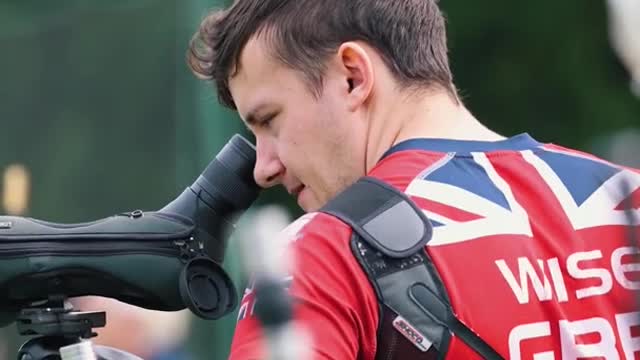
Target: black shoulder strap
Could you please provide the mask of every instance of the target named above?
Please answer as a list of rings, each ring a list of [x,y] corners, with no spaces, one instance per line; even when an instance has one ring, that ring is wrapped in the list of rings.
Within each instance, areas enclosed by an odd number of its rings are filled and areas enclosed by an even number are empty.
[[[446,290],[424,247],[432,236],[431,224],[420,208],[403,193],[383,182],[371,177],[364,177],[330,201],[320,211],[335,216],[351,226],[354,231],[351,245],[353,253],[363,268],[376,292],[380,305],[380,317],[390,312],[396,316],[392,321],[380,319],[380,324],[392,324],[414,346],[424,353],[433,346],[441,354],[440,359],[446,354],[451,333],[458,337],[486,359],[498,360],[503,358],[475,333],[457,319],[452,310]],[[378,352],[393,353],[394,349],[384,349],[379,347]],[[379,340],[381,336],[385,330],[379,326]],[[387,346],[395,346],[386,341],[379,341]]]
[[[403,194],[389,185],[371,177],[364,177],[329,202],[321,211],[334,215],[351,226],[364,240],[386,256],[396,259],[407,257],[414,254],[424,247],[431,238],[432,234],[431,224],[421,210]]]

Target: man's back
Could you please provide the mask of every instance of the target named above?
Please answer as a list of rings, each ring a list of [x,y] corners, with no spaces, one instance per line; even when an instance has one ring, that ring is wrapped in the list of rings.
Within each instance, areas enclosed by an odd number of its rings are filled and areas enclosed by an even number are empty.
[[[475,331],[504,356],[511,359],[530,358],[535,354],[553,351],[556,358],[575,358],[597,356],[608,358],[624,358],[623,352],[633,354],[630,326],[640,322],[633,291],[640,288],[635,270],[640,270],[631,257],[638,252],[629,235],[630,222],[638,223],[638,210],[623,211],[632,194],[628,189],[639,189],[640,176],[592,157],[551,145],[531,146],[530,139],[520,135],[520,141],[510,140],[509,151],[479,145],[444,157],[442,162],[411,182],[405,191],[425,209],[434,226],[434,234],[428,250],[448,291],[454,311],[460,320]],[[451,358],[468,358],[453,352]]]
[[[427,249],[446,287],[455,315],[506,358],[518,359],[549,352],[557,359],[603,356],[607,358],[633,358],[634,344],[631,328],[640,322],[633,294],[640,284],[635,273],[640,267],[632,260],[637,248],[630,241],[628,222],[638,222],[638,199],[631,203],[634,210],[623,211],[632,190],[638,193],[640,176],[592,157],[550,145],[541,145],[524,134],[505,141],[485,142],[416,139],[402,142],[391,149],[369,175],[380,178],[408,194],[423,210],[434,226],[434,233]],[[376,333],[379,317],[375,294],[349,248],[351,230],[342,222],[326,214],[309,214],[293,227],[303,227],[294,236],[297,240],[293,247],[297,265],[293,271],[292,294],[299,299],[297,317],[312,332],[316,357],[338,359],[373,359],[377,350]],[[231,358],[250,358],[260,334],[257,323],[250,319],[251,291],[244,300]],[[478,356],[454,336],[448,351],[448,359],[470,359]]]

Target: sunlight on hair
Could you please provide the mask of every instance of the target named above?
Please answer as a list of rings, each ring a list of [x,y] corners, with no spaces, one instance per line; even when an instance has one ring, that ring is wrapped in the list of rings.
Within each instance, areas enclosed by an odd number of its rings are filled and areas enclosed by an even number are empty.
[[[18,164],[14,164],[7,167],[4,172],[3,181],[2,202],[4,210],[11,215],[20,215],[24,214],[28,206],[30,193],[30,175],[28,170],[24,165]]]

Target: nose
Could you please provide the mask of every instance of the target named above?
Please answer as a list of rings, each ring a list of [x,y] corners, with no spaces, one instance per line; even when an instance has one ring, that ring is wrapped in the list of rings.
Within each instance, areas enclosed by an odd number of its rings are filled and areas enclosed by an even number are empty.
[[[257,184],[265,189],[276,185],[280,183],[280,179],[285,170],[284,166],[277,155],[274,145],[267,141],[256,139],[256,163],[254,169],[254,177]]]

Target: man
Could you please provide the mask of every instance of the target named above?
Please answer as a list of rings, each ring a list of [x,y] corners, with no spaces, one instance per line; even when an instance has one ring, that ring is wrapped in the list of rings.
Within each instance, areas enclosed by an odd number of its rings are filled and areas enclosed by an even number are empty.
[[[237,112],[255,136],[257,149],[256,181],[265,188],[282,184],[308,214],[292,225],[296,230],[291,247],[295,262],[290,292],[296,299],[295,318],[311,332],[314,359],[390,359],[404,340],[395,330],[378,332],[381,320],[375,291],[350,248],[351,227],[336,218],[316,211],[365,174],[380,179],[410,196],[423,210],[433,224],[433,236],[426,249],[445,286],[456,318],[504,358],[521,359],[633,358],[640,345],[631,328],[640,323],[632,295],[638,289],[636,247],[627,243],[628,223],[638,224],[638,200],[627,201],[640,185],[639,175],[586,154],[548,144],[541,144],[525,133],[508,139],[486,128],[461,104],[449,70],[444,20],[434,0],[236,0],[230,8],[208,15],[194,39],[189,55],[190,66],[199,77],[215,81],[221,102]],[[251,311],[255,299],[249,289],[243,301],[232,349],[231,359],[252,359],[265,357],[261,330]],[[447,346],[429,347],[416,358],[474,359],[480,356],[456,336],[450,336]]]

